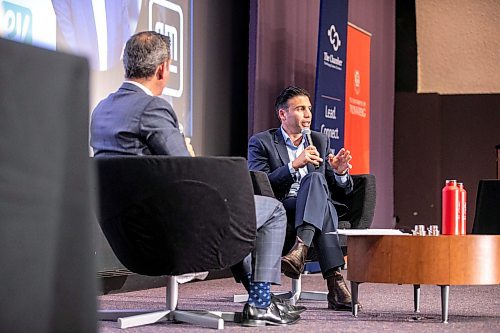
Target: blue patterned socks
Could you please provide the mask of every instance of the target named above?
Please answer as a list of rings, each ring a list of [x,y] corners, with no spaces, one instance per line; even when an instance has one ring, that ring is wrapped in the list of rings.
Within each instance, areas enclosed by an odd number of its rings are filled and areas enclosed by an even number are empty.
[[[251,274],[249,274],[250,286],[248,301],[247,303],[252,306],[259,308],[267,308],[270,304],[271,301],[270,282],[254,282],[251,278]]]

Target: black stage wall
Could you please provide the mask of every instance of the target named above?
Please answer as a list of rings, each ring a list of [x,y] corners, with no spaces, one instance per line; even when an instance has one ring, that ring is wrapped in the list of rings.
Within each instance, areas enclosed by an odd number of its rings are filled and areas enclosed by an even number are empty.
[[[209,1],[193,1],[193,134],[193,141],[196,152],[206,156],[221,155],[241,156],[246,157],[247,143],[247,111],[248,89],[248,42],[249,20],[249,0],[211,0]]]

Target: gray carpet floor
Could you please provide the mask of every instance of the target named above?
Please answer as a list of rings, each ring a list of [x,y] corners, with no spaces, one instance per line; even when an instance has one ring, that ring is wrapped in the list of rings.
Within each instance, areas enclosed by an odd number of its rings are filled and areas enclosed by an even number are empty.
[[[421,287],[421,312],[417,314],[413,312],[413,287],[409,285],[397,285],[364,283],[359,286],[359,296],[364,308],[356,319],[350,312],[339,312],[328,310],[326,301],[299,301],[309,309],[303,313],[298,323],[283,327],[266,327],[254,328],[242,327],[235,323],[225,323],[225,331],[234,332],[349,332],[500,332],[500,286],[451,286],[449,298],[449,324],[441,323],[441,307],[440,290],[439,286],[425,285]],[[178,308],[187,310],[192,309],[202,309],[222,311],[242,311],[243,305],[232,301],[233,294],[244,294],[244,289],[231,278],[192,282],[180,286]],[[121,309],[148,308],[161,310],[165,303],[165,287],[139,291],[99,296],[99,309]],[[151,325],[128,329],[123,332],[205,332],[214,330],[181,323],[161,322]],[[311,290],[326,291],[326,285],[320,274],[303,275],[302,290]],[[121,332],[116,322],[100,321],[98,325],[98,333]],[[285,291],[290,289],[290,279],[283,276],[283,286],[273,286],[273,291]]]

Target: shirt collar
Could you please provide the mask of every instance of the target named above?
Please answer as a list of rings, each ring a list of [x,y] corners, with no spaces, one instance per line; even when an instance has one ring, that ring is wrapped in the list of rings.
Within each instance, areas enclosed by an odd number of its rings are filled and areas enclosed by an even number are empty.
[[[139,83],[135,81],[130,80],[126,80],[123,82],[127,83],[132,84],[138,87],[146,93],[147,95],[154,96],[152,92],[145,86],[140,83]]]
[[[298,145],[300,146],[295,146],[292,141],[288,134],[285,131],[281,125],[280,129],[284,138],[286,146],[292,149],[297,149],[302,145],[305,143],[304,136],[303,136],[300,144]]]

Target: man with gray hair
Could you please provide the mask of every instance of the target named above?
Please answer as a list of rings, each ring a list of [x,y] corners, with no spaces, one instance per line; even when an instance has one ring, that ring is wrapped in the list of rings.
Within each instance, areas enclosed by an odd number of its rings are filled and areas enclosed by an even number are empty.
[[[194,151],[188,147],[180,130],[176,115],[171,105],[165,100],[158,97],[166,86],[169,75],[170,57],[170,42],[168,37],[152,31],[138,33],[130,38],[126,44],[123,59],[126,79],[120,88],[98,104],[92,114],[90,143],[96,157],[107,155],[147,155],[194,156]],[[248,292],[249,296],[243,312],[243,326],[283,325],[294,323],[300,318],[299,313],[306,309],[281,302],[270,293],[270,284],[281,284],[280,258],[285,236],[286,222],[286,213],[282,204],[274,198],[255,196],[257,235],[256,247],[249,259],[251,265],[242,265],[241,274],[235,277],[243,282]]]

